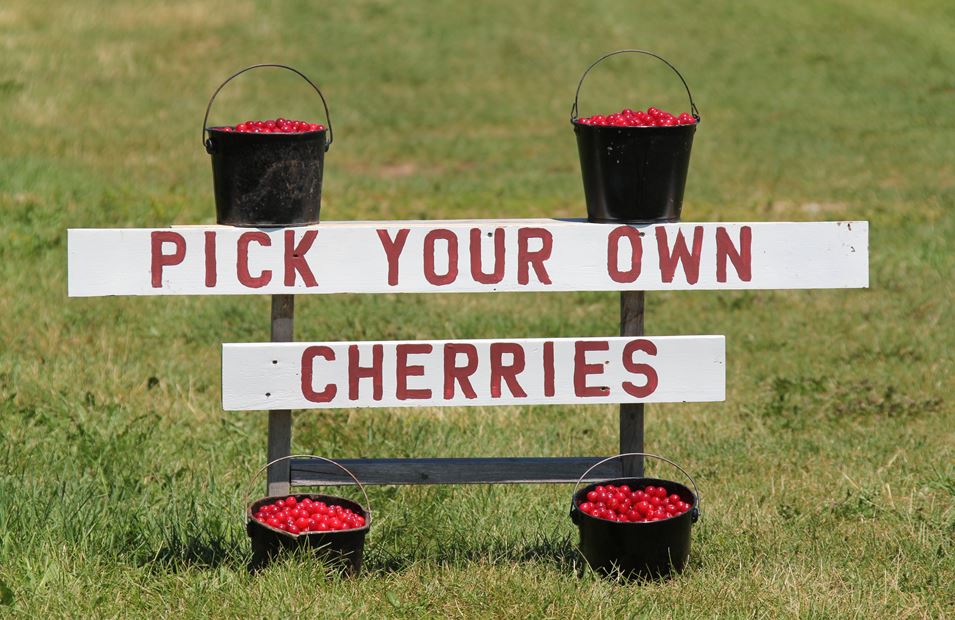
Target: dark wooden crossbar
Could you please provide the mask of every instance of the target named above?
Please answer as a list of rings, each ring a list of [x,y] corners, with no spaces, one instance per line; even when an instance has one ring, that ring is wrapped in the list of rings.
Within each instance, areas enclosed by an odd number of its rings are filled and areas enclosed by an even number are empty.
[[[423,458],[401,459],[343,459],[336,461],[352,472],[365,485],[462,484],[549,483],[575,483],[592,466],[604,457],[499,457],[495,458]],[[330,463],[309,459],[292,459],[290,475],[291,486],[354,485],[354,481],[343,471]],[[583,481],[617,478],[622,476],[621,460],[615,460],[603,464],[593,470]]]

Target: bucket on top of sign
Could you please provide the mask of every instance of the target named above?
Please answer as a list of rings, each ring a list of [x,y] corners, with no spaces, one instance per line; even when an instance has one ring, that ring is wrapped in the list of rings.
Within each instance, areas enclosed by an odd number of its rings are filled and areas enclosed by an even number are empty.
[[[247,533],[251,540],[253,555],[250,567],[253,571],[263,568],[281,553],[297,549],[306,549],[328,565],[340,569],[348,575],[355,576],[360,572],[363,556],[364,542],[371,525],[370,503],[365,488],[352,472],[337,462],[320,456],[308,455],[297,455],[279,458],[265,465],[254,475],[250,484],[271,466],[279,462],[295,458],[306,458],[324,461],[338,467],[354,480],[364,496],[365,505],[343,497],[314,493],[292,493],[285,495],[263,497],[250,503],[247,496],[243,503],[246,508],[245,516]],[[292,519],[316,517],[335,514],[339,507],[361,517],[359,526],[342,529],[307,529],[303,531],[290,531],[280,525],[270,524],[262,507],[274,505],[279,501],[286,502],[291,499],[290,505],[303,512],[303,517],[296,516]],[[321,527],[317,522],[315,528]]]
[[[208,103],[203,124],[203,143],[212,160],[217,224],[252,227],[305,225],[319,223],[323,178],[324,157],[334,138],[327,103],[319,87],[301,71],[283,64],[257,64],[238,71],[223,82],[213,94]],[[230,126],[208,126],[209,113],[216,97],[226,84],[244,72],[263,67],[274,67],[288,70],[302,77],[320,97],[324,108],[327,128],[289,133],[251,133],[236,131]]]
[[[646,50],[626,49],[606,54],[590,65],[582,75],[578,84],[572,109],[571,120],[576,135],[589,222],[633,223],[676,222],[680,220],[692,142],[700,117],[685,79],[674,66],[660,56]],[[689,98],[694,123],[666,126],[616,126],[587,124],[578,118],[578,101],[581,87],[588,73],[598,64],[610,57],[625,53],[644,54],[660,60],[673,70],[682,82]]]
[[[604,459],[590,467],[580,478],[573,489],[570,517],[578,528],[580,536],[579,549],[590,566],[601,575],[620,574],[626,578],[663,578],[683,571],[689,557],[692,525],[700,516],[700,495],[694,480],[683,468],[666,458],[648,453],[624,453]],[[586,513],[580,506],[588,501],[589,492],[608,485],[620,486],[626,485],[631,489],[641,489],[648,486],[661,487],[669,494],[674,494],[689,506],[682,514],[652,521],[613,521]],[[645,477],[624,477],[591,484],[579,490],[581,482],[593,469],[611,460],[634,456],[659,459],[677,468],[692,484],[693,490],[680,483],[665,479]]]

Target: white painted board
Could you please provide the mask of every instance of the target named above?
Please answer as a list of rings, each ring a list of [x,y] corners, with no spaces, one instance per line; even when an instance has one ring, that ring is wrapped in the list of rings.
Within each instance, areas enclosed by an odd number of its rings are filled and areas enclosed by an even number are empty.
[[[159,229],[71,229],[68,233],[68,290],[70,296],[144,295],[186,295],[552,291],[860,288],[868,286],[868,222],[744,223],[688,223],[622,227],[575,220],[523,220],[326,222],[310,227],[253,229],[218,226],[194,226]]]
[[[694,402],[725,400],[725,344],[723,336],[675,336],[647,338],[584,338],[398,341],[366,342],[224,344],[222,350],[222,401],[224,410],[503,405],[646,402]]]

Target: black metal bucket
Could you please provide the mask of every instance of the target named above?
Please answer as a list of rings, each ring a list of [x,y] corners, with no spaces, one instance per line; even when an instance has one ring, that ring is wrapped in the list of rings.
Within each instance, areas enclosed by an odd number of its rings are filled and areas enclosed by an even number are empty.
[[[216,89],[208,103],[203,124],[203,142],[212,159],[213,175],[217,220],[219,224],[252,227],[318,224],[320,216],[324,157],[333,140],[331,123],[325,98],[316,84],[297,69],[282,64],[258,64],[243,69],[232,75]],[[214,99],[226,84],[242,73],[259,67],[276,67],[290,70],[305,79],[322,99],[328,126],[326,130],[297,133],[249,133],[226,131],[221,127],[207,127],[208,117]]]
[[[325,564],[341,570],[352,577],[360,572],[363,556],[364,542],[371,525],[371,511],[358,503],[345,498],[321,494],[291,493],[299,501],[306,498],[332,505],[340,505],[363,516],[365,524],[362,528],[293,534],[257,521],[253,516],[260,506],[290,495],[271,496],[262,498],[250,504],[246,500],[246,531],[251,540],[253,555],[249,568],[254,571],[262,569],[281,553],[297,549],[306,549]],[[367,506],[369,501],[363,485],[348,469],[333,460],[311,455],[298,455],[276,459],[261,469],[252,480],[275,463],[292,458],[312,458],[325,461],[337,466],[349,475],[361,489]]]
[[[600,58],[589,66],[579,81],[570,118],[576,135],[589,222],[635,223],[676,222],[680,219],[693,139],[700,117],[685,80],[675,67],[661,57],[645,50],[617,50]],[[578,98],[584,79],[595,66],[607,58],[621,53],[640,53],[659,59],[675,72],[683,84],[690,100],[691,112],[697,122],[693,124],[658,127],[627,127],[588,125],[578,122]]]
[[[580,533],[580,551],[591,567],[602,575],[620,574],[626,578],[663,578],[683,571],[689,558],[692,525],[700,516],[700,497],[695,482],[682,468],[668,459],[647,453],[627,453],[604,459],[587,470],[575,486],[570,514]],[[589,492],[598,486],[607,484],[619,485],[626,484],[633,488],[651,485],[664,487],[668,492],[678,494],[683,502],[690,504],[690,509],[679,515],[658,521],[644,522],[619,522],[598,518],[584,513],[579,507]],[[650,456],[669,463],[681,471],[693,485],[692,491],[684,485],[673,481],[655,478],[621,478],[591,484],[578,491],[579,483],[594,468],[606,462],[624,456]]]

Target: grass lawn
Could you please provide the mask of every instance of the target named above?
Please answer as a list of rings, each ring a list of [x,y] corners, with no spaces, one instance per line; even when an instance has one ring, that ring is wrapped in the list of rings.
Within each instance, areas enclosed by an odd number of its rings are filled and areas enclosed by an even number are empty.
[[[317,2],[63,2],[7,0],[0,5],[0,605],[0,617],[521,617],[652,617],[935,618],[955,616],[955,242],[955,121],[955,5],[937,0],[670,3],[391,2],[360,0]],[[648,406],[647,448],[683,463],[699,482],[707,511],[694,530],[690,567],[670,582],[631,584],[598,578],[580,565],[566,486],[385,487],[370,490],[375,516],[361,577],[345,580],[306,558],[290,558],[253,577],[245,569],[251,552],[240,515],[249,477],[265,460],[266,414],[220,410],[220,343],[268,340],[268,297],[66,298],[67,227],[145,227],[214,222],[210,164],[199,139],[206,98],[231,71],[254,62],[288,62],[317,79],[329,100],[337,140],[326,158],[323,220],[579,216],[585,210],[569,110],[579,73],[602,52],[627,46],[656,50],[683,71],[701,111],[683,212],[685,221],[869,220],[871,289],[855,290],[648,293],[646,330],[649,335],[726,334],[727,402]],[[297,412],[293,450],[337,457],[580,455],[613,453],[617,444],[617,411],[611,405]],[[298,340],[597,336],[616,334],[618,295],[611,293],[496,295],[301,296],[296,302]],[[655,104],[677,112],[687,108],[679,83],[662,64],[619,56],[589,77],[580,103],[584,114]],[[292,74],[264,70],[234,81],[216,103],[214,123],[284,115],[318,120],[320,103]]]

